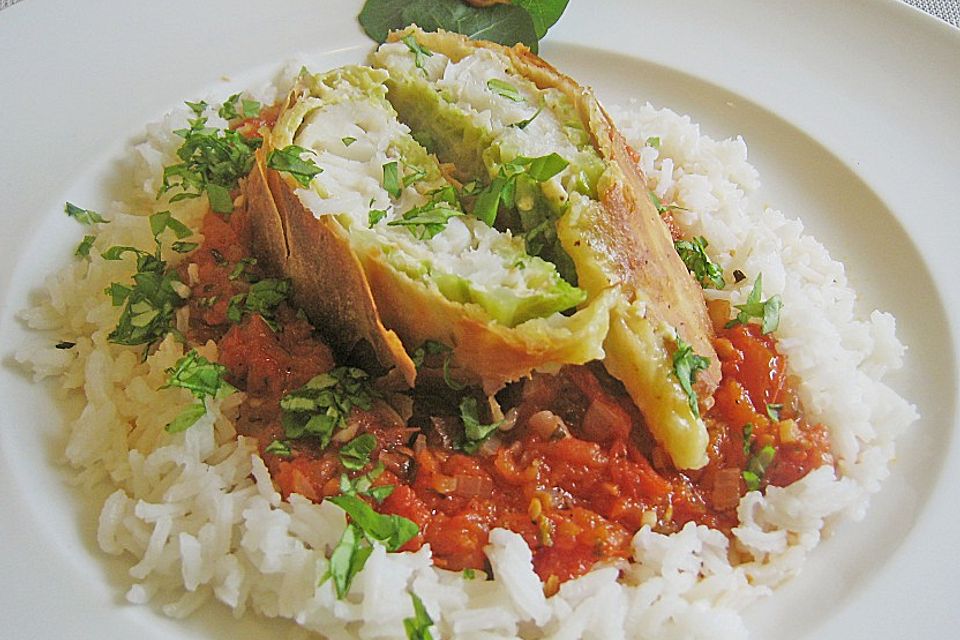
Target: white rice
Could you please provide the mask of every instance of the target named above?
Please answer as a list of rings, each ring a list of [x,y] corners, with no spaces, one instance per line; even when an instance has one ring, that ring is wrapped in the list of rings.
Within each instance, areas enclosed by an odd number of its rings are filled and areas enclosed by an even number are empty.
[[[828,424],[839,476],[826,466],[788,487],[747,494],[739,505],[740,523],[730,540],[720,533],[691,523],[670,537],[642,529],[633,540],[633,563],[605,567],[563,584],[556,596],[545,598],[523,538],[506,530],[493,531],[486,549],[496,581],[433,568],[428,546],[415,553],[388,554],[378,546],[344,600],[337,600],[331,581],[318,584],[327,566],[326,556],[346,526],[342,510],[327,503],[315,504],[298,496],[282,502],[252,441],[237,435],[231,421],[242,395],[211,403],[209,417],[183,433],[170,435],[163,428],[192,399],[184,389],[161,389],[165,370],[182,355],[182,346],[169,338],[143,363],[138,352],[106,341],[119,313],[102,291],[111,282],[128,280],[133,261],[106,262],[95,251],[47,278],[45,299],[21,315],[29,326],[77,341],[74,350],[55,350],[46,338],[16,354],[40,378],[57,375],[66,389],[86,397],[86,407],[70,422],[66,456],[82,484],[114,486],[100,513],[97,541],[104,552],[130,559],[128,601],[138,604],[155,601],[168,616],[187,616],[210,599],[222,601],[239,616],[251,609],[261,615],[286,617],[330,638],[403,638],[403,619],[414,615],[407,590],[417,592],[435,623],[435,636],[463,638],[731,639],[748,637],[738,612],[799,571],[806,555],[840,519],[862,517],[870,495],[887,475],[896,436],[918,417],[914,408],[881,381],[886,372],[900,367],[904,347],[895,338],[893,317],[878,311],[863,314],[839,264],[797,221],[756,205],[751,197],[760,183],[741,139],[713,141],[686,117],[645,104],[612,110],[625,135],[638,148],[653,191],[686,208],[675,215],[686,234],[707,236],[710,255],[729,273],[736,268],[751,276],[739,286],[707,293],[739,303],[746,297],[754,274],[763,272],[765,295],[781,294],[784,302],[779,334],[810,419]],[[111,207],[113,222],[100,228],[97,249],[117,244],[149,245],[149,229],[143,216],[125,214],[153,200],[162,170],[180,142],[169,131],[185,125],[185,109],[148,128],[143,141],[130,149],[134,180],[143,198]],[[196,228],[203,210],[199,201],[175,204],[175,215]],[[270,86],[255,95],[266,102],[281,92]],[[651,135],[660,137],[660,151],[643,143]]]

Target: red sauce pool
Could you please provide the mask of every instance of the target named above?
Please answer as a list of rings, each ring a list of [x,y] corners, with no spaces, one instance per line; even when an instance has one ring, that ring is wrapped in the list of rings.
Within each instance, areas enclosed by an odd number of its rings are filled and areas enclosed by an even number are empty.
[[[806,423],[786,371],[786,357],[778,352],[775,337],[762,335],[755,324],[719,330],[715,342],[724,377],[704,418],[710,434],[709,465],[698,471],[677,471],[656,444],[621,386],[598,366],[565,367],[555,376],[540,375],[504,393],[503,407],[513,409],[513,428],[498,435],[498,447],[471,456],[452,449],[442,436],[444,429],[457,426],[455,399],[436,415],[416,414],[407,426],[394,409],[379,401],[367,412],[355,408],[350,420],[351,437],[370,432],[378,441],[370,459],[387,467],[374,484],[395,486],[377,510],[404,516],[418,524],[419,532],[404,548],[412,550],[429,543],[437,566],[450,569],[486,569],[483,551],[490,529],[503,526],[522,535],[532,550],[535,570],[549,587],[586,572],[598,561],[629,557],[631,537],[645,524],[667,534],[692,521],[727,532],[737,524],[736,503],[748,488],[743,472],[765,446],[776,452],[761,478],[759,487],[788,485],[820,465],[831,464],[825,427]],[[284,439],[279,398],[336,365],[330,351],[309,322],[284,303],[276,312],[277,332],[258,314],[246,314],[238,325],[227,320],[228,301],[265,275],[250,260],[250,235],[242,209],[225,219],[211,212],[203,222],[204,243],[184,262],[182,277],[195,287],[190,304],[191,342],[216,341],[231,383],[248,393],[237,425],[242,434],[257,437],[265,460],[284,497],[295,491],[316,502],[338,492],[341,473],[353,477],[370,471],[373,463],[358,471],[343,469],[335,441],[322,451],[308,439],[293,441],[289,458],[262,451],[275,439]],[[544,410],[562,418],[564,429],[544,428]]]

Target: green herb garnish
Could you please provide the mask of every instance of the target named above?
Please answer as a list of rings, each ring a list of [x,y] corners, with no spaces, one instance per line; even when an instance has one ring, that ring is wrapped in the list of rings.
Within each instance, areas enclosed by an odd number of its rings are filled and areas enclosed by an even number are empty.
[[[264,450],[265,453],[269,453],[280,457],[287,458],[291,457],[292,451],[289,442],[281,440],[273,440]]]
[[[64,210],[67,215],[82,224],[87,226],[97,223],[109,223],[109,221],[103,218],[100,214],[95,211],[81,208],[69,202],[66,201]]]
[[[340,478],[339,485],[340,492],[345,495],[366,496],[373,498],[379,504],[388,497],[394,490],[394,485],[384,485],[374,486],[374,482],[385,470],[383,463],[378,462],[371,471],[351,479],[346,474],[342,474]]]
[[[747,423],[742,427],[743,441],[743,451],[745,457],[749,457],[752,449],[754,425],[751,423]]]
[[[337,495],[325,499],[344,510],[361,530],[366,538],[371,541],[377,541],[384,545],[388,551],[397,551],[419,532],[416,524],[407,518],[392,514],[387,515],[378,513],[368,504],[356,496],[348,495]]]
[[[434,640],[429,628],[433,625],[433,621],[427,612],[421,600],[416,594],[411,591],[410,594],[412,600],[414,612],[414,616],[409,618],[405,618],[403,622],[407,640]]]
[[[513,102],[522,102],[524,98],[515,86],[505,81],[496,78],[492,78],[487,81],[487,86],[493,93]]]
[[[387,211],[382,209],[371,209],[368,213],[368,224],[369,228],[373,228],[376,224],[385,218],[387,214]]]
[[[357,138],[350,136],[346,137],[341,138],[341,141],[345,147],[349,147],[350,146],[357,141]]]
[[[657,211],[661,215],[674,210],[686,211],[685,208],[674,204],[666,205],[662,201],[654,192],[650,191],[649,196]]]
[[[704,250],[710,244],[704,237],[698,236],[688,240],[675,241],[675,248],[687,268],[704,288],[724,289],[725,284],[722,268],[711,260]]]
[[[464,425],[464,440],[459,448],[466,453],[473,455],[478,451],[482,444],[494,434],[503,422],[499,421],[485,425],[480,422],[477,402],[476,398],[466,397],[461,401],[459,406],[461,418]]]
[[[375,436],[369,433],[367,433],[356,437],[340,448],[338,454],[341,464],[346,468],[352,470],[360,470],[370,462],[370,456],[377,445],[377,440]]]
[[[234,392],[235,388],[223,379],[227,368],[220,364],[209,361],[195,350],[191,350],[172,367],[165,370],[168,376],[167,381],[161,388],[177,387],[187,389],[199,402],[191,405],[166,426],[167,432],[176,433],[188,429],[206,414],[205,399],[210,398],[220,399]]]
[[[223,103],[218,111],[219,116],[228,121],[240,119],[248,119],[257,117],[261,109],[261,105],[257,100],[241,99],[240,93],[232,95]]]
[[[355,406],[368,411],[378,394],[370,385],[368,374],[360,369],[348,367],[338,367],[327,373],[316,376],[302,387],[287,394],[281,398],[280,405],[283,412],[281,421],[287,438],[294,439],[309,437],[318,438],[321,449],[327,446],[334,431],[343,427]]]
[[[761,319],[761,330],[764,335],[771,333],[778,328],[782,301],[779,295],[775,295],[761,302],[762,280],[762,274],[758,274],[746,302],[740,305],[733,305],[740,311],[735,318],[727,323],[725,327],[730,328],[739,324],[745,324],[754,318]]]
[[[776,451],[771,445],[766,445],[754,456],[750,458],[747,464],[747,468],[742,472],[742,476],[746,484],[749,491],[755,491],[760,489],[761,484],[770,465],[773,461],[775,457]]]
[[[432,57],[433,52],[426,47],[417,42],[413,34],[402,37],[401,40],[415,57],[415,66],[420,69],[425,70],[424,64],[427,57]]]
[[[157,197],[177,188],[180,192],[170,198],[171,202],[198,197],[206,191],[212,209],[219,213],[232,213],[233,203],[229,192],[237,187],[239,179],[250,173],[254,163],[254,152],[260,147],[262,140],[258,138],[246,138],[236,131],[215,129],[206,126],[206,118],[200,117],[189,121],[190,128],[173,131],[185,141],[176,153],[181,163],[164,167],[163,182]],[[203,106],[199,110],[187,102],[198,116],[202,113],[205,103],[194,103]]]
[[[767,415],[771,421],[776,422],[780,422],[780,413],[782,410],[784,405],[781,403],[766,403],[765,407]]]
[[[569,163],[555,152],[545,156],[535,158],[519,157],[502,165],[489,186],[480,191],[474,204],[473,215],[490,226],[494,226],[501,203],[510,208],[515,208],[515,185],[520,175],[525,176],[535,182],[542,182],[548,180],[566,169]]]
[[[279,326],[276,321],[276,311],[280,304],[288,299],[291,289],[291,280],[267,278],[254,283],[246,293],[237,294],[231,298],[227,311],[227,319],[234,323],[241,323],[244,313],[256,313],[262,316],[269,326],[275,331],[279,331]]]
[[[388,222],[388,226],[407,226],[414,235],[420,239],[431,238],[444,230],[450,218],[463,215],[456,191],[452,186],[448,185],[434,191],[431,195],[431,200],[423,205],[407,211],[401,218]]]
[[[709,360],[694,353],[691,346],[678,337],[676,350],[672,356],[674,373],[687,397],[690,408],[696,418],[700,419],[700,414],[697,395],[693,388],[698,372],[709,368]]]
[[[303,159],[301,154],[314,152],[296,145],[289,145],[283,149],[270,151],[266,163],[268,168],[288,173],[294,178],[301,187],[307,188],[314,177],[324,171],[311,159]]]
[[[382,165],[383,178],[382,183],[383,188],[394,198],[399,198],[402,192],[402,187],[399,175],[399,163],[395,160]]]
[[[507,126],[517,128],[523,130],[539,116],[543,109],[541,105],[532,116],[523,120],[513,123]]]
[[[660,137],[656,136],[652,136],[645,139],[645,145],[659,150],[661,145],[661,141]]]
[[[97,236],[91,235],[85,235],[82,240],[78,245],[75,251],[75,255],[79,257],[88,257],[95,240]]]

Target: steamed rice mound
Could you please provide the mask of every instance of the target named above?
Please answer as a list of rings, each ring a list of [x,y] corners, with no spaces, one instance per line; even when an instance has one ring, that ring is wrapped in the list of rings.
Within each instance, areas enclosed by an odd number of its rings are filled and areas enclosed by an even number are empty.
[[[282,616],[329,638],[404,638],[403,619],[414,615],[407,589],[418,594],[435,623],[435,636],[463,638],[744,638],[748,634],[738,612],[799,571],[807,554],[840,520],[861,518],[894,456],[894,438],[918,417],[913,407],[882,382],[886,373],[901,366],[904,347],[896,340],[894,318],[879,311],[863,314],[838,262],[795,221],[752,200],[760,182],[741,139],[713,141],[685,116],[641,103],[611,110],[625,136],[638,150],[653,193],[684,208],[673,215],[686,236],[704,235],[710,242],[708,253],[726,272],[763,273],[765,294],[781,294],[784,304],[778,335],[809,418],[828,425],[837,470],[822,466],[791,486],[749,493],[741,500],[732,539],[706,527],[690,524],[669,537],[644,528],[632,539],[633,563],[596,568],[585,576],[565,582],[554,597],[546,598],[532,566],[530,549],[519,535],[502,529],[492,532],[486,551],[495,580],[473,579],[432,567],[429,546],[415,553],[387,553],[378,545],[344,600],[337,600],[331,580],[321,583],[329,552],[347,525],[342,510],[326,502],[316,504],[296,495],[282,502],[252,440],[237,436],[234,424],[242,393],[209,403],[207,415],[184,433],[168,434],[163,427],[193,400],[184,389],[163,389],[165,370],[183,356],[183,346],[169,337],[142,363],[138,351],[106,340],[119,312],[102,292],[111,282],[129,279],[132,261],[105,261],[97,252],[115,244],[149,246],[151,239],[143,212],[152,205],[163,171],[181,141],[170,132],[186,124],[186,109],[168,115],[129,151],[138,194],[112,207],[111,224],[103,226],[89,260],[75,261],[46,279],[44,300],[21,315],[29,326],[78,343],[72,350],[54,350],[48,337],[16,354],[38,379],[54,376],[68,393],[85,396],[83,411],[71,418],[65,457],[85,487],[113,487],[99,517],[98,542],[104,552],[130,558],[130,603],[153,602],[170,616],[186,616],[210,600],[220,600],[239,615],[250,609],[267,616]],[[197,200],[172,205],[178,218],[196,229],[206,208]],[[752,283],[746,281],[706,295],[743,303]],[[270,104],[293,80],[288,71],[254,98]],[[650,136],[660,137],[659,150],[644,143]],[[215,346],[203,353],[216,360]]]

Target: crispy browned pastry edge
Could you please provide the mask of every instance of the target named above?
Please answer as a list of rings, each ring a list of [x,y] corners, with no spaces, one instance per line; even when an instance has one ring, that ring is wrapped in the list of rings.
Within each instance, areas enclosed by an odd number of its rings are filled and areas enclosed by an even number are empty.
[[[293,287],[293,301],[305,311],[340,355],[350,354],[365,339],[383,367],[397,367],[408,385],[413,386],[416,378],[416,368],[397,334],[383,325],[365,273],[351,246],[345,230],[330,216],[316,217],[304,208],[293,188],[280,173],[266,168],[265,160],[268,148],[257,152],[256,166],[241,185],[249,209],[254,249],[269,271],[290,277]]]

